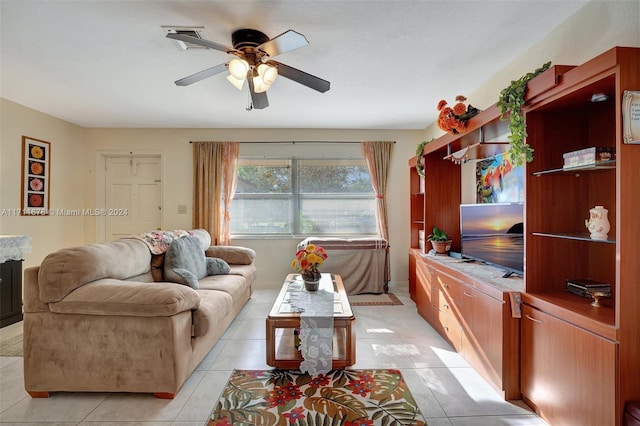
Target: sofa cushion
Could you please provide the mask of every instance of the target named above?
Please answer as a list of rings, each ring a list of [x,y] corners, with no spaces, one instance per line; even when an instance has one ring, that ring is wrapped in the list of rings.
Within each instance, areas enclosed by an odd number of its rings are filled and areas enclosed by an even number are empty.
[[[179,286],[169,283],[149,283],[126,281],[111,279],[101,279],[77,289],[58,302],[48,304],[50,309],[54,313],[101,315],[134,316],[152,317],[157,316],[171,316],[184,311],[197,309],[200,304],[200,295],[194,290],[185,286]]]
[[[247,280],[248,284],[252,284],[255,281],[257,273],[257,269],[254,264],[248,265],[242,265],[232,264],[230,266],[230,270],[229,274],[236,275],[241,275]]]
[[[249,285],[244,277],[239,275],[227,275],[221,276],[209,276],[202,279],[199,281],[200,290],[215,290],[229,294],[232,298],[234,304],[243,298],[246,291]]]
[[[193,337],[199,337],[207,335],[210,330],[222,323],[224,318],[232,312],[232,306],[234,301],[230,295],[224,292],[207,290],[206,291],[198,290],[198,292],[201,297],[201,302],[197,310],[193,311]]]
[[[62,249],[48,255],[42,262],[38,274],[40,298],[45,303],[57,302],[79,287],[94,281],[105,278],[125,279],[144,274],[150,271],[151,256],[147,247],[143,242],[133,239],[123,239],[107,243],[87,245]]]
[[[211,246],[206,249],[205,256],[219,258],[224,260],[230,264],[247,265],[252,264],[256,255],[255,251],[247,247],[233,246]]]

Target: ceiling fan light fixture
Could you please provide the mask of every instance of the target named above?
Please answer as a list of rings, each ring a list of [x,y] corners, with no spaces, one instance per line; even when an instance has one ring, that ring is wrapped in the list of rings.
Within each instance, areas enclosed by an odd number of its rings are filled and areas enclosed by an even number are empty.
[[[240,80],[244,80],[249,70],[249,66],[248,62],[243,59],[236,59],[238,58],[230,60],[228,68],[230,73],[235,79]]]
[[[239,90],[242,90],[245,79],[238,79],[233,76],[231,74],[227,76],[227,80]]]
[[[262,93],[266,91],[270,88],[271,85],[264,82],[262,78],[258,75],[252,77],[253,81],[254,89],[255,93]]]
[[[263,64],[258,65],[257,70],[259,75],[264,83],[270,86],[276,79],[278,75],[278,72],[276,67],[265,63],[261,63]]]
[[[187,86],[228,70],[227,80],[238,89],[242,91],[246,79],[251,97],[250,109],[263,109],[269,106],[266,93],[279,75],[314,90],[323,93],[329,90],[330,86],[329,82],[320,78],[271,59],[276,56],[308,44],[307,38],[293,30],[289,30],[271,39],[261,32],[253,29],[240,29],[232,33],[232,47],[202,38],[198,33],[179,33],[175,28],[166,34],[167,38],[226,53],[234,57],[229,61],[201,71],[173,82],[178,86]]]

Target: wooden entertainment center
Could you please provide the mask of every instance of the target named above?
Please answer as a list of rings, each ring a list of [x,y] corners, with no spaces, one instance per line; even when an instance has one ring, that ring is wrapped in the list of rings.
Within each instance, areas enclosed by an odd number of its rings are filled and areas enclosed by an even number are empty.
[[[640,400],[640,201],[640,144],[623,142],[623,97],[626,91],[640,91],[640,48],[615,47],[579,66],[553,66],[528,83],[524,113],[527,125],[527,142],[534,150],[534,160],[525,166],[525,271],[523,279],[493,276],[489,266],[427,255],[418,238],[421,231],[428,235],[434,226],[445,230],[452,239],[452,252],[460,251],[460,214],[462,183],[460,165],[443,158],[467,147],[471,159],[488,158],[509,148],[505,142],[486,142],[486,134],[503,134],[504,123],[495,104],[471,119],[464,134],[446,134],[424,146],[422,157],[409,159],[411,242],[409,253],[410,292],[420,314],[507,399],[522,399],[551,425],[621,425],[626,401]],[[598,165],[567,169],[563,167],[563,154],[589,147],[615,147],[615,160]],[[566,291],[566,280],[587,278],[611,284],[611,297],[602,299],[600,307],[591,306],[591,300]],[[584,222],[595,205],[607,207],[611,229],[606,240],[591,239]],[[424,164],[424,178],[415,172],[418,160]]]

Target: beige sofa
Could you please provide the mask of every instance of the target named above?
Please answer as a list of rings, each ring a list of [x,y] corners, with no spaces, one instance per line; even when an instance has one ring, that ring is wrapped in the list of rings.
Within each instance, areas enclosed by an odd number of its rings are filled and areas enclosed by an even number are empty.
[[[207,256],[224,259],[232,269],[229,274],[207,276],[199,280],[199,289],[171,282],[157,281],[162,270],[162,255],[153,255],[145,242],[139,239],[128,238],[109,243],[88,245],[60,250],[47,256],[39,267],[26,268],[24,274],[24,370],[25,388],[32,397],[48,397],[51,391],[135,392],[152,393],[161,398],[173,398],[191,373],[217,342],[251,296],[256,269],[253,263],[255,252],[248,248],[229,246],[210,246],[211,238],[205,230],[188,231],[200,240]]]

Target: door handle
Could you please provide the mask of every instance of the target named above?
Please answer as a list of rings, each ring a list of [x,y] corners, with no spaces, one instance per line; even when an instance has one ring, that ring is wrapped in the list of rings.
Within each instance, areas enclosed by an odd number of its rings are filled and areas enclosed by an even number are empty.
[[[544,324],[544,321],[531,317],[529,314],[526,314],[526,318],[532,321],[537,323]]]

